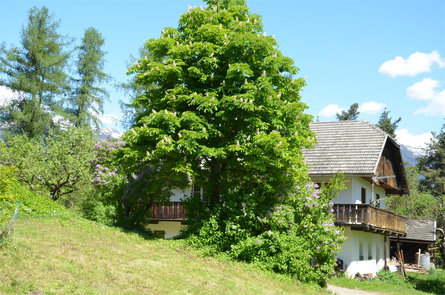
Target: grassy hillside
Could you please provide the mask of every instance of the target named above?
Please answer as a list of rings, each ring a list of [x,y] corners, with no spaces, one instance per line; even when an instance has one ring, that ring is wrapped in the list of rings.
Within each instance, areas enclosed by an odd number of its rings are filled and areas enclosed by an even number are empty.
[[[201,257],[195,252],[182,246],[179,241],[147,240],[136,234],[128,233],[79,218],[67,217],[22,217],[18,219],[12,245],[5,249],[0,249],[0,294],[9,294],[317,294],[321,291],[294,281],[288,278],[265,272],[259,272],[251,269],[246,265],[238,263],[228,263]]]

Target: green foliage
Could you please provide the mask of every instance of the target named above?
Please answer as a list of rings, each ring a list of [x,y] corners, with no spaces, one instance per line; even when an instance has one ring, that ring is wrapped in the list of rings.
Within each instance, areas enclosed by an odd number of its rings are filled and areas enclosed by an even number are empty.
[[[45,216],[52,215],[69,214],[67,210],[63,205],[58,202],[54,202],[43,195],[36,192],[32,192],[26,184],[17,182],[11,187],[11,191],[16,195],[19,196],[18,199],[20,202],[20,214],[24,215],[33,216]]]
[[[396,138],[395,131],[397,128],[398,124],[401,120],[401,116],[396,120],[392,122],[392,118],[388,116],[390,112],[385,108],[381,115],[380,116],[378,123],[375,125],[377,126],[384,131],[393,138],[395,139]]]
[[[429,274],[425,275],[426,274],[409,274],[409,282],[416,287],[415,289],[430,293],[437,294],[445,294],[445,274],[444,270],[440,271],[431,270]]]
[[[359,106],[358,103],[353,103],[347,111],[342,111],[341,113],[337,113],[336,116],[339,121],[353,120],[357,120],[358,116],[360,113],[358,110]]]
[[[99,194],[93,194],[87,196],[83,201],[82,199],[81,208],[82,214],[85,218],[108,225],[113,225],[116,223],[117,215],[116,211],[116,207],[112,205],[106,205],[106,201],[102,201],[98,198]]]
[[[402,276],[399,274],[398,273],[389,271],[382,270],[377,273],[377,275],[379,280],[393,284],[398,285],[404,285],[409,284],[404,280],[403,280]]]
[[[336,254],[340,251],[344,239],[342,229],[334,226],[332,212],[331,214],[332,199],[343,186],[340,176],[336,176],[331,184],[327,185],[325,189],[320,190],[317,185],[309,184],[305,186],[295,188],[295,193],[289,195],[283,199],[281,205],[271,208],[266,214],[259,216],[248,207],[243,208],[245,212],[242,216],[225,213],[231,208],[227,206],[222,206],[218,213],[211,216],[209,220],[204,222],[199,231],[188,240],[192,245],[206,248],[209,254],[224,252],[234,259],[253,263],[264,269],[293,275],[301,282],[315,282],[323,286],[333,272]]]
[[[421,178],[417,167],[405,166],[406,174],[410,191],[410,195],[408,196],[391,195],[387,197],[387,208],[392,211],[410,218],[419,219],[435,219],[439,216],[440,206],[439,200],[429,193],[420,191],[419,186],[419,182]]]
[[[25,135],[15,135],[7,136],[7,145],[0,146],[0,161],[9,165],[13,165],[19,170],[18,177],[21,181],[29,185],[32,190],[39,190],[49,193],[49,197],[53,200],[58,200],[60,197],[69,202],[74,202],[76,197],[80,197],[83,188],[91,183],[90,171],[91,167],[91,161],[94,161],[95,154],[92,148],[94,141],[94,137],[90,130],[82,129],[74,127],[66,131],[51,131],[44,141],[37,138],[30,139]]]
[[[208,1],[208,7],[191,9],[180,17],[178,28],[165,28],[158,39],[149,39],[145,44],[140,57],[129,69],[136,95],[132,100],[134,125],[124,136],[125,146],[117,153],[120,164],[128,176],[147,166],[152,172],[149,176],[153,192],[174,187],[190,186],[190,181],[204,190],[205,197],[194,195],[187,200],[188,234],[192,235],[191,244],[208,247],[210,252],[225,252],[235,259],[252,262],[274,271],[291,274],[303,281],[315,281],[322,285],[331,274],[335,256],[342,241],[341,230],[334,227],[328,202],[330,198],[312,186],[296,185],[309,183],[301,148],[310,148],[316,139],[309,128],[312,117],[304,112],[307,106],[301,102],[300,92],[305,83],[304,79],[294,77],[298,72],[291,59],[282,55],[275,39],[264,32],[260,16],[250,13],[244,1]],[[139,200],[151,200],[150,193],[139,194]]]
[[[108,94],[105,89],[99,87],[101,83],[106,81],[110,78],[103,72],[104,64],[104,60],[105,52],[101,49],[104,44],[104,38],[95,28],[91,27],[86,30],[82,39],[82,43],[79,49],[77,64],[77,79],[75,79],[75,91],[70,101],[71,107],[68,111],[73,114],[75,127],[85,127],[90,126],[91,121],[98,126],[99,124],[97,116],[103,112],[103,103],[104,99]]]
[[[7,78],[0,81],[0,85],[4,85],[16,91],[16,96],[12,104],[3,108],[0,112],[2,120],[8,122],[13,130],[24,133],[31,138],[48,133],[49,129],[53,124],[51,112],[58,111],[55,98],[63,96],[68,88],[67,76],[64,70],[70,54],[63,50],[69,44],[57,31],[60,22],[54,20],[45,6],[40,9],[35,7],[29,10],[27,25],[23,27],[21,37],[21,47],[15,47],[8,50],[3,44],[0,48],[0,72]]]
[[[441,127],[441,132],[438,134],[433,133],[433,137],[427,147],[425,155],[419,158],[418,164],[419,170],[423,177],[420,181],[419,186],[421,191],[433,195],[437,202],[436,213],[437,225],[438,239],[437,243],[441,256],[442,265],[445,265],[445,124]]]
[[[17,171],[15,168],[7,167],[0,165],[0,226],[3,226],[3,223],[7,221],[11,217],[14,212],[16,208],[16,204],[15,203],[18,195],[11,191],[11,187],[16,181],[14,175]]]
[[[419,158],[419,162],[418,165],[421,173],[424,177],[420,182],[420,186],[423,191],[429,192],[443,201],[445,197],[445,123],[442,127],[441,132],[438,134],[433,133],[433,137],[427,147],[427,150],[425,156]],[[442,205],[445,205],[443,202]]]

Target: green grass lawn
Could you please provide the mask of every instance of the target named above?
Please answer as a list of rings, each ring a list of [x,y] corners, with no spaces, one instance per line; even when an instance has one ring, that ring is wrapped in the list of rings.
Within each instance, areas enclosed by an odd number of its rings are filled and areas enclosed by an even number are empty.
[[[401,280],[383,281],[375,279],[369,282],[365,281],[361,282],[355,279],[349,279],[345,277],[333,278],[329,281],[330,284],[351,289],[356,289],[379,292],[385,294],[438,294],[442,295],[445,294],[445,271],[435,271],[428,274],[420,274],[408,273],[408,278],[405,282]]]
[[[280,276],[272,273],[258,271],[245,264],[225,262],[211,258],[203,258],[194,251],[187,248],[179,241],[149,240],[133,233],[126,233],[119,229],[105,226],[79,218],[71,217],[25,217],[21,216],[17,221],[12,243],[6,248],[0,249],[0,294],[7,294],[317,294],[326,292],[315,287],[301,284],[285,276]]]

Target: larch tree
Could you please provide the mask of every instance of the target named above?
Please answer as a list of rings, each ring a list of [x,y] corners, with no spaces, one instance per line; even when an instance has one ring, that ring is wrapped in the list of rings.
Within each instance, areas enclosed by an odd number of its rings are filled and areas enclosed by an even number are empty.
[[[53,18],[46,7],[39,8],[33,7],[29,12],[27,25],[22,29],[21,40],[21,46],[9,49],[3,44],[0,48],[0,70],[1,76],[0,85],[6,86],[17,93],[17,97],[7,106],[1,109],[1,116],[3,121],[9,123],[12,128],[32,138],[48,132],[49,127],[53,124],[53,117],[58,109],[57,100],[65,94],[68,90],[67,76],[64,70],[70,54],[63,49],[69,44],[57,31],[60,23]]]
[[[77,66],[77,77],[75,80],[74,92],[70,102],[70,108],[68,111],[73,117],[73,122],[76,127],[82,127],[89,126],[93,122],[97,128],[99,124],[98,117],[103,111],[103,104],[108,95],[107,91],[100,85],[109,79],[109,76],[103,72],[105,60],[104,59],[105,53],[102,48],[105,41],[101,34],[95,28],[91,27],[85,31],[78,54],[76,66]]]
[[[208,7],[191,8],[179,18],[178,28],[165,28],[158,39],[149,39],[141,52],[147,52],[128,69],[134,83],[143,92],[131,101],[135,116],[133,127],[122,137],[126,144],[120,150],[118,156],[127,174],[147,166],[160,175],[186,179],[202,189],[203,195],[193,194],[186,203],[189,233],[197,235],[200,243],[221,251],[230,251],[235,258],[248,261],[255,258],[269,269],[294,274],[302,281],[316,281],[323,285],[331,272],[337,247],[341,241],[340,230],[334,228],[327,198],[319,196],[319,190],[308,184],[307,168],[304,163],[301,149],[311,147],[316,138],[309,128],[312,117],[304,111],[308,108],[301,100],[300,92],[305,83],[304,78],[295,78],[298,69],[290,58],[283,56],[274,37],[264,32],[260,15],[252,14],[243,0],[207,0]]]
[[[349,109],[340,113],[337,113],[336,116],[339,121],[353,120],[357,120],[358,116],[360,113],[358,110],[359,106],[358,103],[355,103],[351,105]]]

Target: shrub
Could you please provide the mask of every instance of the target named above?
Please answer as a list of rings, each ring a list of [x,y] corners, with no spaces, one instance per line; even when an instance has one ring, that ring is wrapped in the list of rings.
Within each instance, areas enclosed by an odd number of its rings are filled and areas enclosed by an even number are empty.
[[[20,213],[23,214],[32,216],[49,215],[53,215],[68,214],[68,210],[63,205],[58,202],[53,201],[41,193],[36,192],[32,192],[27,185],[18,182],[11,185],[11,191],[18,196],[19,196],[18,200],[20,201]]]
[[[324,191],[320,190],[316,184],[308,184],[304,186],[297,186],[292,194],[282,200],[282,204],[271,208],[266,214],[259,216],[248,208],[244,208],[244,215],[231,215],[227,213],[229,206],[221,206],[201,227],[198,233],[191,236],[188,241],[195,246],[206,247],[210,253],[224,252],[234,259],[253,263],[261,268],[280,273],[290,274],[303,282],[315,282],[323,286],[332,274],[335,266],[335,258],[341,248],[344,238],[341,228],[334,226],[331,204],[333,188],[328,185]]]

